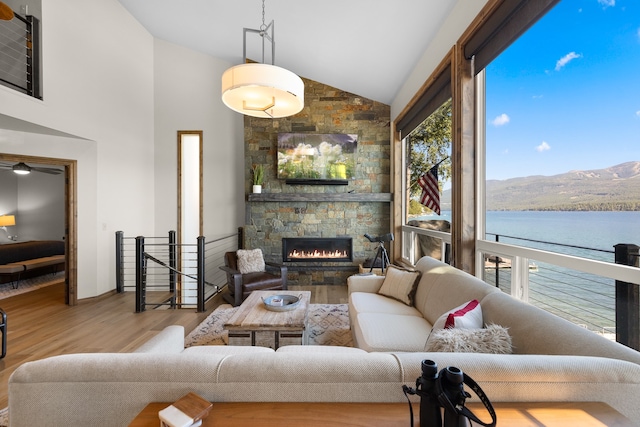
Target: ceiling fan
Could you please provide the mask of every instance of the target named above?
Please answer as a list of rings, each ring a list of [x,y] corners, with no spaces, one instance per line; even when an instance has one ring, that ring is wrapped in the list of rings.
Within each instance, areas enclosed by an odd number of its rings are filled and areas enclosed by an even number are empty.
[[[54,168],[44,167],[29,166],[23,162],[18,163],[13,165],[9,164],[0,164],[0,169],[8,169],[13,170],[14,173],[19,174],[28,174],[33,171],[55,175],[62,173],[62,170]]]

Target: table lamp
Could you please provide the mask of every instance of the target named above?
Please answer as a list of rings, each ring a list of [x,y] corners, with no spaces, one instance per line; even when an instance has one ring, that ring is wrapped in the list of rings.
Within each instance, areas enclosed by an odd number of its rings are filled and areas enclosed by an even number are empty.
[[[1,216],[0,217],[0,228],[4,229],[7,234],[7,237],[11,240],[17,236],[10,236],[6,227],[9,226],[14,226],[16,225],[15,220],[15,216],[13,215],[3,215]]]

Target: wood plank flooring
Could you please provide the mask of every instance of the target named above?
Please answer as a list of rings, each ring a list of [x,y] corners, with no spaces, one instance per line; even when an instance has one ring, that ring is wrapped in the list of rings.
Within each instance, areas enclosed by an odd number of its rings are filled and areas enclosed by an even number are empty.
[[[0,409],[8,405],[8,380],[12,372],[23,363],[61,354],[96,352],[124,352],[131,351],[169,325],[183,325],[187,334],[207,317],[216,306],[222,303],[221,298],[211,302],[206,312],[196,314],[195,309],[161,310],[149,310],[142,313],[135,313],[135,296],[133,292],[111,295],[82,301],[75,307],[64,305],[64,285],[60,283],[24,294],[0,300],[0,307],[7,312],[8,335],[7,356],[0,360]],[[312,290],[311,303],[344,303],[348,302],[346,286],[330,285],[306,287],[289,286],[291,290]]]

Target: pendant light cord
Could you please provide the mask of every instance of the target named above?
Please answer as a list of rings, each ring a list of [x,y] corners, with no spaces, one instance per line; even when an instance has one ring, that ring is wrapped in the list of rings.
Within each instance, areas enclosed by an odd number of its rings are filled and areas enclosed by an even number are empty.
[[[260,28],[261,34],[266,30],[265,19],[265,0],[262,0],[262,24]]]

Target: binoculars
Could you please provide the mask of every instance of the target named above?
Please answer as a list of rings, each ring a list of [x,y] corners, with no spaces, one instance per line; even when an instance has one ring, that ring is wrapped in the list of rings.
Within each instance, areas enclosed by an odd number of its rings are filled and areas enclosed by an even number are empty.
[[[405,393],[414,394],[420,396],[420,427],[467,427],[471,425],[470,420],[476,422],[485,427],[492,427],[496,425],[497,420],[495,412],[490,402],[478,384],[456,367],[447,367],[438,372],[437,363],[431,360],[423,360],[421,364],[421,376],[417,378],[415,390],[404,386]],[[466,399],[472,396],[463,389],[466,382],[478,396],[492,417],[492,423],[485,423],[478,419],[465,405]],[[413,426],[413,415],[411,419]]]

